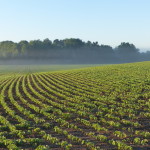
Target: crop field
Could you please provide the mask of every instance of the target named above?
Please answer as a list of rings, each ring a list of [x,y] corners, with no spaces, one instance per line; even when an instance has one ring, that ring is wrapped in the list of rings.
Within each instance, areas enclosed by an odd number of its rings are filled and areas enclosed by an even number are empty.
[[[31,71],[12,70],[6,69],[3,65],[0,69],[0,150],[7,150],[5,149],[16,150],[22,149],[31,150],[35,149],[38,150],[118,150],[150,150],[150,62],[142,62],[140,63],[134,63],[115,65],[97,66],[84,68],[74,67],[80,69],[76,69],[61,71],[50,71],[46,72],[44,68],[40,73],[38,70],[26,69]]]

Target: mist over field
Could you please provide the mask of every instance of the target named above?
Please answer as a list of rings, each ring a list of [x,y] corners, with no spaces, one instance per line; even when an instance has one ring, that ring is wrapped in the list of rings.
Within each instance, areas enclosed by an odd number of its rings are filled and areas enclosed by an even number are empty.
[[[121,44],[114,48],[108,45],[99,44],[98,42],[93,42],[89,41],[85,42],[82,40],[73,38],[60,40],[56,39],[57,40],[52,41],[47,38],[48,39],[46,39],[42,41],[41,40],[23,41],[16,43],[12,41],[4,41],[0,42],[0,64],[11,64],[15,65],[20,64],[39,64],[37,65],[44,64],[107,64],[124,63],[142,61],[146,61],[150,60],[150,51],[142,52],[134,45],[130,43],[126,42],[122,42]]]

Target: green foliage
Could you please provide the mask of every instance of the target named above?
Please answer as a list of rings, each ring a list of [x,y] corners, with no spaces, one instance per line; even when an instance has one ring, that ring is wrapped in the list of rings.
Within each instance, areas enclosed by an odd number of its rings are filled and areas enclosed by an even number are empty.
[[[25,40],[16,43],[12,41],[4,41],[0,42],[0,58],[3,60],[11,60],[10,64],[12,60],[18,60],[18,61],[26,64],[30,60],[32,65],[34,59],[41,59],[45,61],[47,62],[45,63],[56,62],[63,62],[65,61],[66,63],[71,61],[73,63],[77,62],[86,63],[109,63],[128,62],[141,61],[145,60],[149,60],[150,52],[148,51],[145,53],[140,53],[138,49],[132,44],[123,42],[117,47],[114,50],[111,46],[107,45],[99,45],[98,42],[93,42],[89,41],[85,42],[80,39],[76,38],[69,38],[61,40],[57,39],[56,38],[53,42],[47,38],[42,41],[38,39],[38,40],[25,41]],[[27,60],[23,62],[21,60]],[[9,62],[5,61],[3,62],[7,63]]]
[[[93,67],[81,69],[65,71],[53,72],[29,73],[0,73],[0,149],[39,149],[43,150],[50,149],[63,149],[70,150],[75,148],[95,150],[103,149],[102,145],[106,145],[108,149],[131,150],[135,148],[145,148],[149,147],[149,141],[150,135],[149,128],[149,117],[150,109],[149,100],[150,96],[149,92],[150,88],[150,62],[143,62],[145,63],[140,63],[116,65],[110,65],[98,67]]]

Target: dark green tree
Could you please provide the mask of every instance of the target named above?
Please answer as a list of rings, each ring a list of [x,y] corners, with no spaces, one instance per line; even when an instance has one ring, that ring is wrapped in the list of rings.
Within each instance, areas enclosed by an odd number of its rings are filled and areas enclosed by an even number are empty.
[[[84,46],[84,42],[82,40],[78,39],[70,38],[72,39],[65,39],[63,40],[65,48],[69,48],[73,49],[82,48]]]
[[[136,48],[135,45],[131,44],[127,42],[126,44],[126,42],[122,42],[117,48],[115,48],[116,55],[118,55],[118,56],[122,61],[126,62],[130,62],[138,60],[139,58],[140,52],[139,54],[139,49]]]

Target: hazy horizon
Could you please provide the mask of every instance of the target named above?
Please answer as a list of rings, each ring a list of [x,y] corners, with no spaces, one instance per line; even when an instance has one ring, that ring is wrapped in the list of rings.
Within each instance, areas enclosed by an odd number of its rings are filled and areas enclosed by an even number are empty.
[[[23,40],[29,41],[27,42],[34,40],[41,40],[41,41],[45,39],[47,39],[47,36],[46,38],[40,39],[36,39],[26,40],[27,39],[17,40],[15,41],[10,39],[4,40],[2,41],[12,41],[17,43],[21,41],[25,41]],[[136,48],[140,49],[140,52],[143,52],[150,51],[150,48],[137,47],[134,43],[133,43],[126,41],[128,43],[134,44],[136,47]],[[120,44],[119,42],[118,45],[113,46],[115,45],[110,45],[107,43],[99,43],[100,46],[101,44],[104,45],[108,45],[112,47],[113,48],[115,48],[119,45],[123,42],[124,42],[123,40]],[[89,41],[90,40],[86,40],[86,41],[84,39],[78,38],[85,42]],[[52,39],[54,40],[48,38],[48,39],[53,41],[56,39]],[[63,40],[68,38],[63,38],[65,39],[60,39],[58,40]],[[96,41],[92,41],[90,42],[94,42],[99,41],[97,40]],[[1,40],[0,42],[2,42]],[[72,38],[72,37],[71,36],[71,38]]]
[[[105,44],[114,47],[118,45],[122,42],[126,42],[133,43],[135,46],[143,51],[150,50],[150,42],[149,44],[150,35],[148,31],[150,31],[150,15],[149,11],[150,1],[146,0],[141,1],[139,0],[128,0],[124,1],[116,0],[108,1],[96,0],[90,1],[91,0],[84,1],[74,0],[72,1],[64,0],[58,1],[60,0],[46,0],[43,2],[42,0],[34,1],[36,0],[28,1],[30,0],[22,1],[16,0],[10,1],[6,0],[4,1],[0,1],[0,15],[1,19],[0,30],[1,35],[0,37],[0,41],[10,40],[16,42],[23,40],[27,40],[28,41],[38,39],[44,40],[42,39],[48,38],[51,40],[57,39],[74,38],[79,38],[86,42],[88,40],[93,41],[97,41],[101,44]]]

